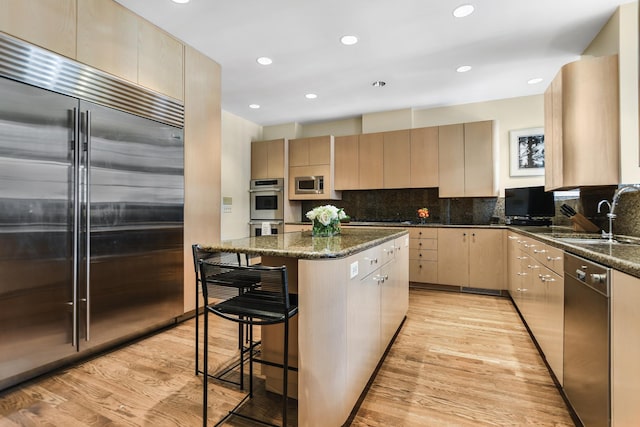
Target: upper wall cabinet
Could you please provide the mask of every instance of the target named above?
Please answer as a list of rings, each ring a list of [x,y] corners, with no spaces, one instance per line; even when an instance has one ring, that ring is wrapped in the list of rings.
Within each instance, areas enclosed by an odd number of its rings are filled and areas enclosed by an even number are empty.
[[[425,188],[438,187],[439,183],[438,147],[439,135],[439,128],[435,126],[433,127],[411,129],[411,134],[410,138],[411,142],[410,150],[411,154],[410,172],[411,176],[410,180],[412,188]]]
[[[547,190],[566,189],[584,186],[614,185],[619,183],[620,178],[619,139],[619,100],[618,56],[601,57],[585,59],[568,64],[563,67],[545,92],[545,186]]]
[[[327,165],[331,163],[333,142],[331,136],[323,136],[321,137],[316,137],[293,139],[289,141],[289,167],[320,165]]]
[[[73,0],[0,0],[0,28],[8,34],[93,67],[146,87],[157,92],[179,100],[184,100],[184,45],[157,27],[146,21],[112,0],[77,1]]]
[[[138,83],[146,87],[179,100],[184,99],[183,92],[183,83],[184,57],[183,44],[147,21],[140,19],[138,23]]]
[[[0,0],[0,29],[5,32],[21,39],[72,59],[76,59],[76,0],[60,0],[56,1],[44,0]]]
[[[137,82],[138,70],[138,17],[127,9],[112,0],[95,0],[93,1],[78,1],[77,38],[77,60],[133,82]]]
[[[383,188],[384,182],[383,172],[384,146],[384,140],[383,133],[372,133],[368,134],[363,134],[359,136],[359,156],[358,160],[359,180],[359,189],[379,189]]]
[[[344,136],[335,137],[335,186],[337,190],[355,190],[359,189],[359,135]]]
[[[288,141],[289,185],[289,200],[317,200],[340,199],[341,193],[335,191],[334,180],[334,137],[330,135],[328,136],[294,139]],[[320,176],[322,179],[322,190],[316,189],[310,191],[296,192],[296,178],[304,178],[306,177],[312,177],[320,182]]]
[[[399,131],[383,132],[383,188],[387,189],[411,187],[411,171],[410,167],[411,163],[411,134],[410,130],[397,130]]]
[[[285,139],[278,139],[266,141],[255,141],[251,143],[251,179],[260,179],[285,178]]]
[[[497,193],[497,187],[495,178],[496,138],[495,121],[481,121],[469,123],[440,126],[438,147],[439,189],[439,197],[495,197]]]

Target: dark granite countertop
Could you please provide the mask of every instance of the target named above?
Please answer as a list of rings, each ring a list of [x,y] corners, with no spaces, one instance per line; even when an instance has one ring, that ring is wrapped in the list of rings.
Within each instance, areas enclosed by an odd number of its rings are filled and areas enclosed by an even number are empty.
[[[581,233],[577,233],[568,228],[558,227],[508,227],[513,230],[532,237],[550,245],[579,256],[640,278],[640,239],[627,236],[615,236],[618,240],[632,243],[618,243],[610,244],[604,239],[599,239],[597,235]],[[597,241],[597,243],[588,243],[566,242],[561,239],[568,238],[586,238]]]
[[[277,256],[304,259],[339,258],[348,256],[408,234],[406,229],[393,230],[389,229],[363,228],[353,229],[342,229],[341,234],[331,237],[312,237],[311,231],[285,233],[275,235],[243,238],[223,241],[219,244],[202,244],[203,249],[213,251],[236,252],[262,256]]]
[[[530,236],[565,251],[585,258],[631,275],[640,278],[640,239],[627,236],[615,236],[620,240],[635,242],[637,244],[608,244],[604,239],[597,243],[581,243],[567,242],[560,239],[567,237],[598,239],[599,236],[593,234],[577,233],[569,227],[563,226],[517,226],[501,224],[489,225],[444,224],[434,223],[418,224],[406,222],[388,222],[384,221],[378,222],[373,221],[357,222],[343,224],[352,226],[373,227],[386,227],[391,228],[395,227],[408,228],[414,227],[459,228],[500,228],[513,230]],[[309,224],[305,222],[289,223],[290,224]]]

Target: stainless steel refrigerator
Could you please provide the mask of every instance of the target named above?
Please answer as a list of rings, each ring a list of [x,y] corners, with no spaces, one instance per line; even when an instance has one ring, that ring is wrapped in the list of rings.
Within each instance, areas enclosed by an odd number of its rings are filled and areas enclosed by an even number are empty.
[[[163,118],[163,98],[139,89],[135,86],[3,35],[0,39],[0,390],[74,359],[172,322],[183,313],[183,132],[179,121]]]

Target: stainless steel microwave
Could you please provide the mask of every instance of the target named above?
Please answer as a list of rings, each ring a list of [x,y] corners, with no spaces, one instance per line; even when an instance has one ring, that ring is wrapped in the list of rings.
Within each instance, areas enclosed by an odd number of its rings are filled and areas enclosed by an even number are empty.
[[[295,194],[324,194],[324,176],[303,176],[301,177],[295,177]]]

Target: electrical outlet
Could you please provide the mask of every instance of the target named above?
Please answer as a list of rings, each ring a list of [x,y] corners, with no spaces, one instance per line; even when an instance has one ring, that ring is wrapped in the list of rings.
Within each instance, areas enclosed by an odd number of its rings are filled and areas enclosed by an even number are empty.
[[[351,279],[355,278],[358,274],[358,262],[356,261],[350,264],[350,277]]]

